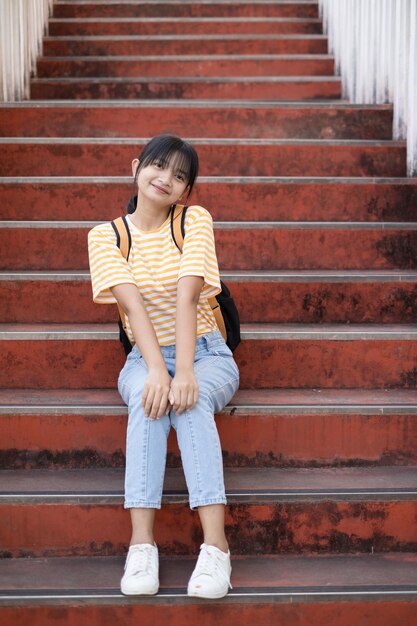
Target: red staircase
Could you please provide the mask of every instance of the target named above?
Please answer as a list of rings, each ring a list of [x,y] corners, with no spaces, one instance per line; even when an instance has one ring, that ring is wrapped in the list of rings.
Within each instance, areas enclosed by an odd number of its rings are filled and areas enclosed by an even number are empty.
[[[410,626],[415,623],[417,592],[417,328],[415,324],[417,308],[417,179],[406,178],[405,143],[392,141],[392,106],[352,105],[341,99],[341,80],[335,75],[315,1],[270,1],[240,2],[57,0],[29,101],[0,105],[1,144],[0,303],[0,454],[1,458],[0,515],[0,616],[4,626],[139,624],[285,624],[289,626]],[[157,516],[156,538],[162,555],[160,593],[152,598],[125,599],[118,589],[130,532],[129,514],[122,507],[124,445],[127,411],[115,387],[124,358],[117,336],[115,308],[93,305],[88,271],[86,234],[92,226],[121,214],[131,192],[130,162],[147,138],[166,130],[193,139],[201,157],[201,177],[192,200],[209,208],[215,221],[216,243],[222,275],[232,289],[243,320],[243,341],[235,354],[241,371],[241,390],[217,419],[223,447],[228,498],[227,531],[233,557],[233,591],[222,601],[193,601],[184,594],[202,537],[197,514],[190,511],[176,443],[172,432],[162,511]]]

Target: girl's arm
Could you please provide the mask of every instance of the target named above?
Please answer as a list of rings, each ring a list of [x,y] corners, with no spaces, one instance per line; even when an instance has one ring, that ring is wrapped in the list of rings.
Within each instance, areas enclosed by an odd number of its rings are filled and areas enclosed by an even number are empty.
[[[142,396],[145,415],[152,419],[158,419],[166,412],[171,379],[167,370],[153,326],[148,315],[138,288],[132,284],[124,283],[109,288],[127,316],[132,330],[133,336],[144,359],[148,368],[148,376],[146,380]]]
[[[175,411],[179,414],[195,405],[198,398],[198,384],[194,372],[194,362],[197,328],[197,306],[204,280],[201,276],[185,276],[179,279],[177,287],[176,316],[176,362],[175,375],[171,383],[171,392],[169,396],[169,400]]]

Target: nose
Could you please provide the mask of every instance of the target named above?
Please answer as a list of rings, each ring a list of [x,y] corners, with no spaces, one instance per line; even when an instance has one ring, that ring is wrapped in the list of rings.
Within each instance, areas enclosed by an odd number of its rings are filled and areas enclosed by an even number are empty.
[[[172,172],[170,168],[166,168],[162,170],[161,170],[158,177],[161,182],[166,185],[170,183],[172,178]]]

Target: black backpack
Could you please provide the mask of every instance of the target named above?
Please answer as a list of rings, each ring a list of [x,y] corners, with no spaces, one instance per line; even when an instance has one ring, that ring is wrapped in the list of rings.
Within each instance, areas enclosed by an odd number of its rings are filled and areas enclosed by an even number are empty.
[[[240,342],[240,324],[239,315],[235,303],[227,286],[221,280],[221,286],[222,290],[218,295],[208,299],[208,301],[212,309],[218,327],[229,348],[233,352]],[[177,204],[172,207],[170,212],[171,228],[171,232],[173,241],[182,254],[182,251],[185,233],[184,223],[186,214],[187,206]],[[132,242],[128,223],[125,216],[121,216],[111,222],[117,238],[117,244],[124,258],[128,260]],[[119,338],[123,345],[126,354],[129,354],[133,347],[126,332],[125,315],[122,308],[118,303],[119,313]]]

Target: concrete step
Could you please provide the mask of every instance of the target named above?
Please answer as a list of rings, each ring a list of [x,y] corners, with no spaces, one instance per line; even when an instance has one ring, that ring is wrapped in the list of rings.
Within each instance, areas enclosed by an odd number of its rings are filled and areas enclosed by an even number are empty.
[[[267,389],[260,391],[239,390],[229,405],[216,418],[226,467],[289,467],[407,465],[417,465],[417,394],[416,390],[337,390]],[[0,464],[3,469],[56,468],[64,469],[77,468],[124,467],[127,408],[116,390],[30,390],[4,389],[0,392]],[[168,442],[168,467],[179,467],[181,463],[175,433],[171,430]]]
[[[216,249],[219,266],[222,270],[266,270],[289,269],[293,270],[332,269],[417,269],[417,223],[411,222],[214,222]],[[41,221],[18,220],[0,222],[0,270],[41,270],[84,269],[88,268],[87,233],[98,222],[64,221]]]
[[[246,55],[261,54],[265,55],[278,54],[326,54],[328,50],[327,37],[323,35],[294,35],[256,34],[245,35],[239,34],[198,34],[194,33],[187,35],[183,34],[179,35],[159,34],[155,36],[134,34],[129,35],[45,37],[43,41],[43,56],[49,57],[101,55],[105,56],[142,55],[195,55],[202,54],[209,55],[213,54],[218,55],[231,54]]]
[[[341,80],[338,76],[269,77],[250,76],[230,77],[186,77],[150,77],[143,78],[112,77],[90,78],[47,78],[31,79],[30,90],[31,101],[50,99],[54,100],[71,99],[137,99],[152,100],[156,98],[167,99],[206,99],[226,100],[230,99],[253,100],[307,100],[337,98],[341,98]]]
[[[393,177],[406,175],[406,143],[402,141],[366,141],[311,139],[243,139],[190,139],[198,151],[201,176],[220,176],[226,172],[230,176],[366,176]],[[142,149],[148,139],[144,138],[35,138],[0,138],[0,145],[3,149],[0,156],[0,170],[4,176],[105,176],[109,171],[114,176],[125,175],[131,166],[131,161]]]
[[[186,587],[196,561],[196,553],[191,557],[162,557],[160,568],[160,590],[157,596],[128,598],[120,594],[120,579],[123,573],[124,557],[86,557],[27,559],[3,559],[0,563],[2,618],[4,626],[45,626],[57,614],[62,624],[104,624],[109,616],[126,626],[164,622],[168,614],[171,626],[179,626],[188,622],[214,626],[223,623],[249,625],[257,622],[263,624],[286,624],[290,626],[320,626],[324,623],[336,623],[340,626],[349,626],[353,623],[375,626],[411,625],[415,616],[417,594],[416,555],[411,553],[340,555],[281,555],[232,557],[232,590],[220,601],[204,601],[186,597]]]
[[[414,222],[417,208],[417,178],[364,178],[228,177],[200,177],[189,203],[206,205],[215,220],[238,220],[284,221],[288,220],[347,221],[374,222],[379,221]],[[132,191],[132,177],[21,177],[0,178],[3,218],[9,220],[55,220],[72,220],[76,217],[85,220],[110,220],[125,212],[125,208]]]
[[[216,17],[209,17],[201,18],[195,17],[163,18],[139,18],[135,17],[123,18],[116,17],[106,18],[49,18],[49,34],[54,37],[59,36],[135,36],[139,35],[156,36],[164,35],[179,36],[193,35],[198,36],[210,34],[221,35],[263,35],[294,34],[298,35],[322,33],[322,21],[318,18],[264,17],[228,18],[224,17],[220,20]]]
[[[363,270],[315,271],[237,271],[222,272],[221,276],[231,290],[243,323],[267,322],[276,323],[412,323],[416,320],[417,304],[417,272],[400,270],[378,271]],[[90,276],[88,271],[44,271],[38,272],[0,272],[0,321],[5,323],[110,323],[116,319],[115,308],[95,305],[92,301]]]
[[[416,325],[306,325],[242,324],[242,341],[234,354],[240,370],[242,389],[286,388],[376,389],[414,388],[416,384],[417,330]],[[68,324],[0,324],[0,334],[3,349],[0,358],[0,387],[26,389],[113,389],[126,357],[118,338],[117,324]]]
[[[54,4],[53,18],[72,17],[80,18],[99,17],[111,17],[122,18],[131,17],[135,18],[142,17],[214,17],[260,17],[264,19],[270,17],[299,17],[318,18],[318,7],[317,2],[307,2],[303,0],[296,2],[279,2],[264,0],[242,0],[236,1],[212,0],[208,2],[196,2],[192,0],[185,0],[181,2],[161,1],[123,2],[96,1],[77,3],[70,0],[66,2],[60,1]]]
[[[275,54],[242,55],[234,54],[215,54],[209,55],[200,47],[200,54],[176,56],[97,56],[41,57],[37,59],[37,75],[39,79],[46,78],[79,77],[105,77],[108,81],[110,77],[132,78],[173,77],[243,77],[252,76],[260,78],[267,77],[330,76],[334,75],[334,57],[328,55],[310,54],[287,55]],[[153,53],[158,53],[158,46]]]
[[[228,505],[226,510],[225,529],[232,554],[323,553],[414,551],[417,546],[417,531],[414,523],[417,512],[417,467],[318,468],[294,469],[270,468],[225,468],[225,482]],[[0,494],[0,554],[4,557],[110,556],[125,553],[130,537],[130,517],[123,507],[124,469],[55,470],[1,470],[2,486]],[[156,517],[155,539],[162,555],[195,554],[203,540],[197,516],[191,510],[182,469],[166,469],[164,485],[163,507]]]
[[[52,102],[34,102],[0,103],[0,136],[32,137],[139,137],[156,135],[161,132],[161,118],[164,130],[191,137],[200,137],[202,127],[206,137],[288,138],[323,139],[367,139],[392,140],[392,105],[358,105],[335,101],[310,103],[222,101],[153,100],[140,102],[118,101],[87,102],[83,101]]]

